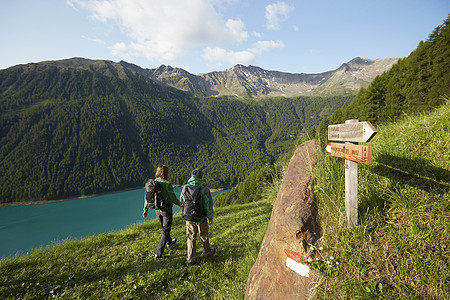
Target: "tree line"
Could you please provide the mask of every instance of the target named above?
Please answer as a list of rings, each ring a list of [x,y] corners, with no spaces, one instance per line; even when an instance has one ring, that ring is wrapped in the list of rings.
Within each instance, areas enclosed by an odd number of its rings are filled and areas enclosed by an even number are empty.
[[[419,46],[407,58],[401,59],[390,70],[379,76],[365,89],[361,89],[354,99],[348,99],[342,106],[329,116],[322,115],[323,119],[317,126],[311,121],[309,128],[304,122],[306,130],[297,141],[296,146],[310,139],[319,138],[323,144],[328,142],[327,135],[328,125],[343,123],[348,119],[358,119],[362,121],[369,121],[376,124],[396,121],[405,114],[413,114],[437,108],[446,102],[450,97],[450,46],[449,16],[442,26],[437,27],[425,42],[420,42]],[[252,171],[246,179],[230,191],[222,193],[215,198],[215,205],[219,206],[256,201],[260,199],[265,186],[269,185],[282,176],[280,166],[267,164],[257,170]],[[305,117],[314,116],[320,119],[320,115],[312,114],[304,112]],[[290,158],[296,147],[292,147],[286,156]],[[320,100],[314,104],[320,106]]]
[[[347,102],[330,116],[322,120],[318,126],[312,126],[302,137],[300,142],[315,137],[319,138],[325,143],[327,139],[327,131],[328,125],[342,123],[349,119],[358,119],[362,121],[369,121],[373,124],[391,122],[397,120],[406,114],[415,114],[428,111],[441,105],[450,97],[450,46],[450,30],[449,26],[450,16],[431,33],[426,41],[421,41],[418,46],[408,57],[401,59],[388,71],[376,77],[372,83],[365,89],[361,89],[353,100]]]
[[[326,98],[309,97],[254,99],[241,99],[234,97],[199,97],[171,88],[161,86],[123,66],[104,63],[77,65],[66,62],[62,65],[45,63],[22,65],[0,71],[0,198],[2,203],[66,198],[142,186],[147,179],[154,176],[154,171],[159,164],[167,164],[170,168],[169,179],[176,185],[185,184],[193,167],[206,166],[205,174],[211,187],[233,186],[241,182],[253,171],[277,161],[292,148],[301,133],[330,114],[351,98],[341,96]]]

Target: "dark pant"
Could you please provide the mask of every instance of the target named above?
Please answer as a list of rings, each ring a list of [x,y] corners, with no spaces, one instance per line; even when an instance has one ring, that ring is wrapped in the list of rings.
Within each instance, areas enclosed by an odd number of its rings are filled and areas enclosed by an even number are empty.
[[[164,248],[167,243],[171,243],[172,240],[170,234],[172,223],[172,208],[171,208],[167,211],[156,211],[156,215],[159,220],[162,227],[162,233],[159,244],[158,245],[156,254],[159,258],[164,252]]]

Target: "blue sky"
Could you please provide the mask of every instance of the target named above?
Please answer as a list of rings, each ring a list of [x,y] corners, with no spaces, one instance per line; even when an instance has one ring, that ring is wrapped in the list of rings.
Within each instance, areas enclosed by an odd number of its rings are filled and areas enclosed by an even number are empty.
[[[0,0],[0,70],[18,64],[78,57],[117,61],[124,60],[146,68],[155,68],[162,64],[183,68],[194,74],[225,70],[237,64],[252,65],[268,70],[296,73],[317,73],[337,69],[341,64],[358,56],[372,59],[406,57],[438,26],[442,24],[450,12],[450,0],[325,0],[321,1],[259,0],[41,0]]]

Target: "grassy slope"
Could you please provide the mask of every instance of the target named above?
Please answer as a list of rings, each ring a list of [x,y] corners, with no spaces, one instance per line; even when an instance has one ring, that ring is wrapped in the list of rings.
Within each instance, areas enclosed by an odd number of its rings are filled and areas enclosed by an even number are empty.
[[[449,285],[450,268],[449,213],[449,181],[450,102],[429,115],[406,117],[403,121],[378,128],[379,132],[370,144],[373,148],[373,162],[371,166],[359,165],[359,225],[352,229],[347,229],[344,208],[344,173],[343,160],[326,155],[316,171],[317,183],[315,191],[323,234],[317,245],[312,266],[324,275],[316,288],[316,298],[335,299],[373,299],[377,298],[446,299],[450,298]],[[215,223],[211,230],[211,242],[219,251],[214,258],[187,269],[183,264],[186,254],[185,227],[179,215],[175,216],[172,234],[180,240],[175,249],[167,252],[169,258],[155,263],[152,259],[160,234],[159,224],[154,221],[141,223],[122,231],[74,241],[66,241],[49,248],[31,252],[28,256],[0,260],[0,298],[25,299],[48,297],[64,298],[211,299],[242,299],[248,274],[258,254],[260,244],[265,233],[277,188],[278,181],[262,201],[216,209]]]
[[[373,162],[371,166],[359,165],[359,226],[352,229],[347,228],[344,205],[344,175],[343,160],[329,156],[324,157],[324,162],[317,171],[317,185],[315,189],[319,204],[320,221],[323,227],[323,235],[318,244],[322,249],[316,251],[316,268],[321,270],[325,276],[317,288],[318,297],[324,296],[329,299],[341,299],[362,298],[366,299],[383,298],[448,299],[450,282],[450,211],[450,120],[450,101],[447,104],[428,115],[410,116],[397,123],[381,126],[377,135],[370,144],[373,148]]]
[[[23,257],[2,259],[0,263],[0,299],[28,299],[50,297],[76,299],[100,299],[107,298],[132,299],[242,299],[245,291],[245,285],[248,274],[258,255],[260,245],[266,230],[272,207],[272,201],[266,200],[254,203],[217,208],[214,225],[210,229],[211,244],[217,249],[216,255],[208,261],[203,260],[203,246],[198,242],[199,263],[189,268],[184,267],[186,255],[185,225],[179,214],[175,215],[171,236],[179,239],[174,249],[165,253],[169,258],[154,262],[153,258],[161,233],[160,224],[155,220],[137,224],[122,231],[87,238],[75,241],[66,241],[45,249],[34,251]]]

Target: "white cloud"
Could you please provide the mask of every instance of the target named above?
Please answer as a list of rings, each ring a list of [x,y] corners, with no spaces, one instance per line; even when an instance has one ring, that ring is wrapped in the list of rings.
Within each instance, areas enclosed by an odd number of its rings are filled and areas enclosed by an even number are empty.
[[[227,28],[231,31],[230,32],[234,38],[232,38],[236,41],[241,42],[247,39],[248,37],[248,32],[244,31],[245,27],[245,25],[242,21],[229,19],[226,23]]]
[[[237,51],[239,52],[232,51],[228,51],[225,49],[218,47],[210,48],[212,47],[207,47],[204,49],[203,58],[212,62],[227,62],[233,64],[249,64],[253,61],[255,56],[253,52],[247,51]]]
[[[256,54],[260,54],[265,51],[267,51],[273,48],[284,48],[285,46],[283,42],[281,41],[275,41],[277,42],[270,40],[272,41],[259,41],[255,43],[255,47],[248,50]]]
[[[285,2],[279,1],[279,2],[269,5],[266,6],[266,15],[265,13],[266,21],[266,28],[275,30],[280,28],[280,22],[285,20],[286,19],[287,19],[289,13],[294,10],[294,7],[287,4]]]
[[[131,62],[133,61],[131,56],[129,52],[129,47],[124,43],[116,43],[116,44],[110,47],[111,53],[115,56],[120,57],[124,60]]]
[[[111,47],[110,48],[114,55],[120,55],[120,54],[125,52],[129,49],[128,48],[125,43],[117,43]]]
[[[77,1],[75,0],[67,0],[66,3],[68,5],[74,9],[78,11],[78,10],[74,3]]]
[[[95,38],[91,38],[84,35],[81,36],[82,38],[95,43],[104,44],[104,43],[101,39]]]
[[[252,34],[251,35],[257,38],[262,38],[263,36],[263,34],[259,32],[252,32]]]
[[[261,54],[265,51],[268,51],[274,48],[284,48],[285,46],[282,41],[259,41],[254,44],[254,47],[247,50],[241,51],[228,51],[225,49],[218,47],[206,47],[203,51],[203,58],[211,62],[227,62],[233,64],[251,64],[254,60],[257,54]]]
[[[143,56],[151,60],[157,60],[161,62],[168,62],[173,61],[191,48],[208,46],[217,47],[245,41],[249,35],[245,29],[245,25],[241,20],[233,19],[224,20],[216,10],[211,1],[205,0],[172,0],[168,1],[152,0],[67,0],[67,4],[74,8],[80,7],[89,11],[92,18],[104,23],[111,22],[118,25],[122,33],[133,41],[127,44],[120,42],[110,48],[114,55],[130,55]]]

